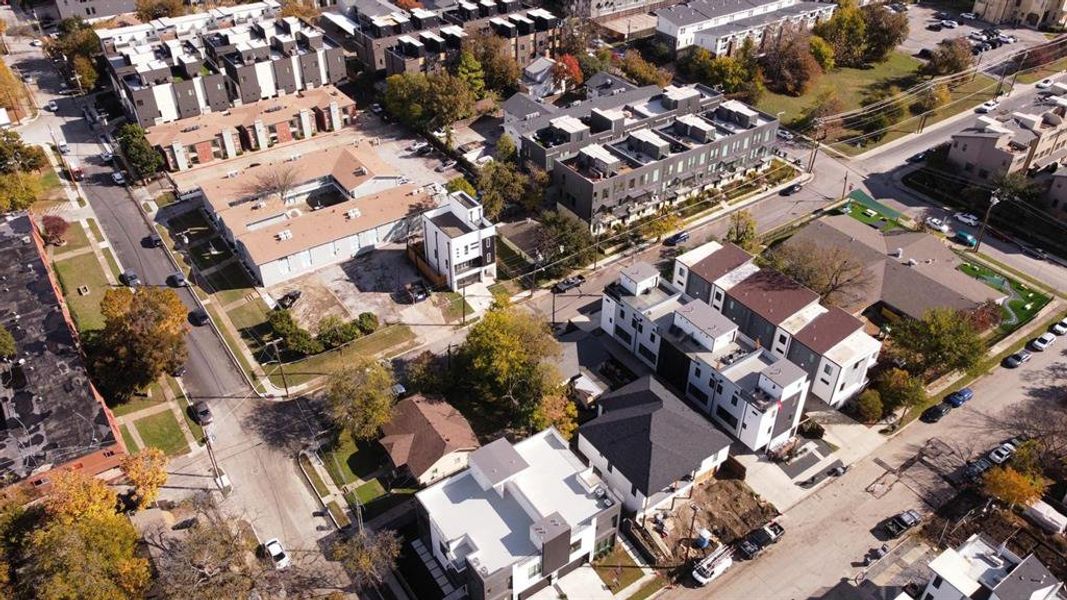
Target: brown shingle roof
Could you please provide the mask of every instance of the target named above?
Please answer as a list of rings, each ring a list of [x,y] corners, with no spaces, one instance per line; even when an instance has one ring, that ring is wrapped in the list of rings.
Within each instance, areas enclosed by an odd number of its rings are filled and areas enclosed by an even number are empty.
[[[748,262],[754,257],[733,243],[725,242],[721,248],[710,255],[691,266],[690,271],[709,282],[713,282]]]
[[[820,315],[798,332],[795,337],[797,341],[818,354],[824,354],[840,342],[856,331],[863,327],[863,323],[839,307],[831,306],[828,311]]]
[[[419,477],[443,457],[454,451],[467,449],[472,450],[479,446],[477,439],[467,420],[451,405],[440,399],[414,395],[399,402],[395,407],[393,419],[382,427],[383,434],[380,443],[389,455],[395,467],[407,466],[414,476]]]
[[[728,291],[728,295],[771,323],[777,326],[803,308],[819,300],[818,294],[777,271],[767,270],[760,270],[742,281]]]

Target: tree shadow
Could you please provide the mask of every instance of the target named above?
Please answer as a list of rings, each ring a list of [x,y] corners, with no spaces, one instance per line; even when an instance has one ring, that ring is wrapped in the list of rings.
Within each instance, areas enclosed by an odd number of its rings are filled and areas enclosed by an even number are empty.
[[[301,397],[286,401],[260,401],[258,407],[247,415],[242,421],[242,426],[251,429],[270,446],[294,453],[306,446],[320,428],[313,415],[318,411],[299,406],[299,402],[307,402],[306,398]]]

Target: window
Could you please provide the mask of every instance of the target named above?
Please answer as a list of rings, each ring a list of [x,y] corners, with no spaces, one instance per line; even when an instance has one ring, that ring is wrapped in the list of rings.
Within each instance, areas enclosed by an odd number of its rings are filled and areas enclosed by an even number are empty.
[[[656,339],[656,334],[651,332],[649,338],[651,343],[655,343]]]
[[[618,524],[618,516],[617,514],[612,516],[611,523],[612,528],[617,528]]]
[[[781,344],[785,344],[787,340],[787,336],[784,334],[779,334],[778,341]]]
[[[697,378],[701,377],[702,373],[701,369],[699,366],[695,368],[695,375]]]
[[[938,589],[943,581],[942,577],[940,576],[935,576],[935,577],[931,584],[935,589]]]
[[[728,424],[731,428],[736,428],[738,424],[738,418],[726,411],[722,406],[716,407],[716,416],[720,419]]]
[[[826,364],[823,369],[824,373],[828,375],[832,374],[832,368],[830,364]]]
[[[570,548],[570,553],[573,554],[579,550],[581,546],[581,541],[580,539],[571,543]]]
[[[636,497],[638,491],[636,487],[636,484],[632,484],[630,493],[631,495]]]
[[[539,561],[532,565],[528,569],[528,577],[532,579],[542,573],[542,565]]]

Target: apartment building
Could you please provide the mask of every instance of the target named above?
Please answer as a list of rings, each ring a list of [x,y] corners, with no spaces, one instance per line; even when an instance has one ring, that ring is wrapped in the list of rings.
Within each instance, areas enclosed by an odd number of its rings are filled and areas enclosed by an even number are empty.
[[[89,378],[74,324],[62,296],[58,282],[50,269],[43,242],[29,214],[7,214],[0,222],[0,271],[5,287],[0,299],[0,323],[15,339],[15,356],[0,361],[0,403],[3,407],[5,426],[0,434],[0,479],[4,486],[21,482],[35,489],[47,489],[52,471],[79,470],[93,476],[116,468],[126,451],[113,416]],[[90,294],[102,295],[106,288],[89,289]]]
[[[463,191],[450,193],[445,205],[422,214],[425,259],[434,270],[445,278],[449,289],[457,291],[475,282],[494,282],[496,277],[496,226],[484,217],[483,207],[477,200]]]
[[[928,564],[933,575],[920,596],[924,600],[958,600],[962,598],[984,598],[990,600],[1057,600],[1062,598],[1063,585],[1033,553],[1022,557],[1009,550],[1006,542],[997,544],[980,534],[974,534],[957,548],[948,548]]]
[[[778,126],[777,119],[734,100],[724,100],[722,95],[703,85],[632,88],[621,88],[617,94],[597,97],[568,110],[511,123],[512,129],[520,134],[519,155],[522,162],[550,172],[558,209],[564,210],[589,223],[594,234],[636,221],[705,190],[716,188],[770,165],[771,151]]]
[[[201,181],[195,190],[178,190],[182,197],[202,200],[205,211],[260,285],[268,287],[329,265],[336,264],[372,250],[381,244],[405,239],[417,225],[421,211],[435,208],[440,199],[427,194],[363,149],[343,146],[292,154],[286,159],[246,166],[222,178]],[[294,183],[281,199],[277,193],[255,192],[259,184],[280,170],[288,171]]]
[[[461,0],[451,6],[437,10],[415,8],[409,11],[400,10],[386,11],[372,3],[370,9],[361,5],[354,7],[351,20],[356,25],[351,37],[344,42],[352,45],[355,54],[368,70],[389,75],[402,73],[439,71],[459,55],[464,37],[481,33],[490,33],[506,40],[509,54],[522,66],[537,58],[554,54],[559,42],[560,19],[545,9],[524,7],[519,0],[480,0],[476,2]],[[345,23],[330,17],[323,20],[323,26],[338,31],[346,30]]]
[[[841,309],[821,305],[817,294],[774,271],[762,270],[754,264],[752,256],[733,244],[711,242],[675,258],[672,285],[689,298],[701,301],[736,325],[740,335],[754,345],[799,367],[807,374],[811,393],[832,406],[839,407],[868,383],[867,372],[876,363],[881,344],[865,332],[861,321]]]
[[[621,271],[619,280],[605,288],[602,298],[600,327],[623,345],[710,416],[721,428],[752,450],[773,449],[785,443],[795,435],[809,387],[806,371],[779,355],[773,354],[754,340],[739,333],[737,325],[702,301],[685,298],[681,291],[662,279],[658,271],[648,263],[638,263]]]
[[[145,24],[97,31],[108,67],[107,72],[129,119],[145,127],[192,117],[343,81],[346,76],[343,51],[316,29],[293,17],[277,18],[278,4],[273,0],[251,4],[216,8],[207,12],[155,20]]]
[[[1044,198],[1048,209],[1062,218],[1067,215],[1067,170],[1059,169],[1051,176]]]
[[[1064,157],[1067,153],[1067,124],[1065,120],[1066,107],[1058,106],[1040,113],[1014,112],[1008,115],[979,117],[973,126],[953,135],[948,155],[948,161],[961,170],[964,177],[990,182],[1001,176],[1043,167]]]
[[[239,106],[219,112],[204,113],[190,118],[154,126],[147,130],[146,139],[163,155],[165,168],[172,172],[181,172],[199,165],[234,158],[242,154],[313,137],[320,133],[336,131],[353,123],[356,116],[356,103],[330,84],[281,98],[274,98]]]
[[[836,4],[798,0],[693,0],[685,4],[674,6],[657,11],[656,35],[677,53],[693,47],[703,47],[718,57],[733,55],[747,40],[751,40],[757,49],[772,41],[786,28],[809,30],[819,23],[830,18],[836,9]]]
[[[1022,26],[1035,28],[1042,27],[1062,27],[1067,25],[1067,4],[1062,0],[975,0],[973,11],[981,20],[995,24]]]
[[[102,20],[118,15],[136,12],[136,0],[56,0],[55,5],[59,20],[70,18],[78,18],[88,21]]]
[[[573,570],[614,546],[622,505],[593,468],[585,466],[553,427],[513,444],[501,438],[470,453],[469,468],[415,494],[422,545],[428,550],[457,590],[464,589],[472,600],[524,599],[549,586],[554,579]]]

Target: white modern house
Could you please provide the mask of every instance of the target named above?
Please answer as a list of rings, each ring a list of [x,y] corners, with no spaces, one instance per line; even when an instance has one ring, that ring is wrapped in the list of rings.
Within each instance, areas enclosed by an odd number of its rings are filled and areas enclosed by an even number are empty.
[[[614,546],[622,505],[593,469],[585,466],[553,427],[513,444],[502,438],[474,451],[469,457],[469,468],[416,493],[423,545],[438,563],[456,590],[464,590],[473,600],[521,600],[548,586],[557,577],[569,572]]]
[[[920,598],[924,600],[960,600],[966,598],[981,598],[991,600],[1060,600],[1063,584],[1032,554],[1022,558],[1006,548],[1006,542],[998,545],[976,533],[957,548],[950,548],[944,551],[928,565],[934,576],[927,584]]]
[[[495,250],[496,226],[484,217],[482,205],[474,198],[461,190],[450,194],[446,203],[438,208],[424,213],[422,217],[425,259],[436,272],[445,277],[449,289],[457,291],[474,282],[494,282],[496,278],[496,255]]]
[[[652,376],[646,376],[598,399],[599,416],[581,426],[578,436],[578,449],[597,473],[623,501],[625,508],[640,518],[670,503],[676,497],[688,497],[691,488],[695,483],[711,477],[728,456],[730,439],[704,418],[696,413]]]
[[[811,29],[818,23],[831,17],[837,4],[799,0],[694,0],[656,11],[657,22],[656,27],[657,36],[677,52],[693,47],[704,47],[716,56],[731,55],[743,45],[746,40],[751,40],[757,48],[786,28]]]

